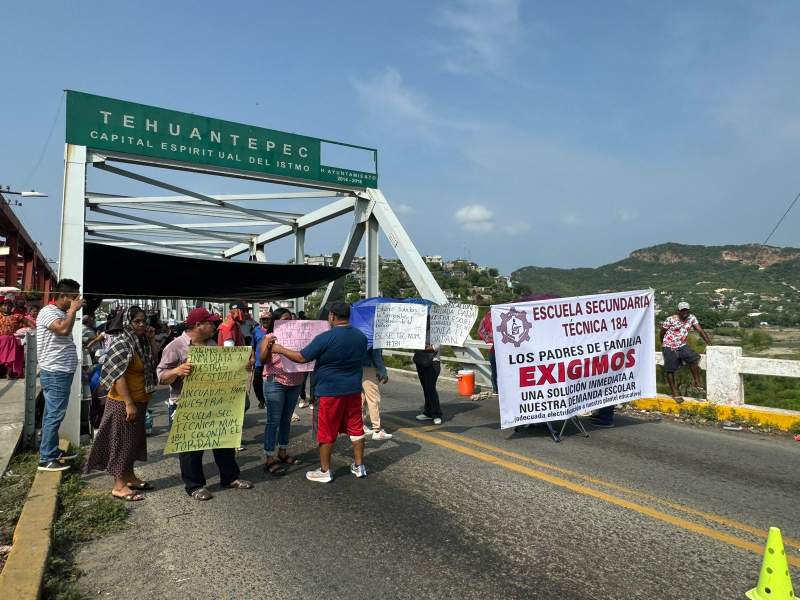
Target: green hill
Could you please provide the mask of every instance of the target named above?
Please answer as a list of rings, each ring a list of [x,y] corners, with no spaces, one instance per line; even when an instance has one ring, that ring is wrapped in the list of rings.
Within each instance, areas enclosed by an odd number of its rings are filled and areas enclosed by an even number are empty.
[[[748,314],[756,312],[765,313],[749,319],[785,325],[800,325],[800,249],[755,245],[701,246],[668,243],[638,250],[623,260],[596,268],[562,269],[531,266],[520,268],[512,273],[511,278],[537,292],[546,292],[566,296],[635,289],[654,288],[660,305],[668,305],[684,299],[694,304],[692,308],[713,310],[719,317],[713,320],[729,319],[746,320]]]

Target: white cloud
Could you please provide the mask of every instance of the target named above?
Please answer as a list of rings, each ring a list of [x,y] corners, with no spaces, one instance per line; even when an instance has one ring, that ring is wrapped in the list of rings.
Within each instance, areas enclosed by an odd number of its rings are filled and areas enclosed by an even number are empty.
[[[568,211],[562,213],[560,217],[561,222],[566,225],[571,226],[577,226],[582,224],[582,219],[576,212],[572,211]]]
[[[462,207],[455,214],[455,219],[460,225],[463,230],[475,233],[488,233],[496,231],[509,235],[518,235],[526,232],[530,230],[530,226],[525,222],[517,222],[499,225],[495,220],[493,211],[480,204],[470,204]]]
[[[519,0],[462,0],[456,8],[444,8],[440,13],[440,20],[443,26],[452,31],[452,39],[443,43],[441,49],[443,56],[443,68],[450,72],[462,74],[479,71],[492,72],[502,70],[520,45],[522,28],[519,10]]]
[[[489,221],[493,219],[493,212],[484,206],[479,204],[473,204],[471,205],[466,205],[458,210],[455,215],[456,221],[463,224],[465,223],[474,222]]]
[[[530,225],[525,222],[515,222],[502,226],[501,229],[505,234],[510,235],[520,235],[529,231],[530,231]]]
[[[626,208],[622,208],[617,210],[617,217],[620,222],[624,223],[628,223],[637,220],[639,215],[637,210],[630,209]]]
[[[393,206],[394,212],[400,215],[410,215],[416,212],[415,211],[414,207],[408,204],[402,203],[398,203]]]
[[[465,231],[476,233],[487,233],[492,232],[495,228],[495,224],[493,220],[493,212],[484,206],[479,204],[471,204],[461,207],[455,214],[455,219]]]

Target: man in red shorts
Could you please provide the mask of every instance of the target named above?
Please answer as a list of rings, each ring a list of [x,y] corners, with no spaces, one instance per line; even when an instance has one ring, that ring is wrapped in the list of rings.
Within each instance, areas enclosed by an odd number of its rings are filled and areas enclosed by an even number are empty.
[[[300,352],[287,349],[274,341],[274,336],[268,343],[272,343],[272,352],[282,355],[295,362],[302,363],[315,361],[315,395],[318,400],[318,438],[321,468],[307,472],[306,477],[311,481],[327,483],[332,480],[330,465],[334,442],[340,433],[346,433],[352,442],[355,460],[351,465],[351,472],[358,478],[368,475],[363,464],[364,436],[361,402],[362,362],[366,354],[368,343],[365,335],[349,324],[350,304],[336,301],[329,309],[328,319],[332,329],[317,336]]]

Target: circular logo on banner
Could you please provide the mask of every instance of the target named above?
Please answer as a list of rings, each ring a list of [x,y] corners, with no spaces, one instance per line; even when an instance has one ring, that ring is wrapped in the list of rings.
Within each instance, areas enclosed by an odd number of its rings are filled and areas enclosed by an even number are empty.
[[[512,308],[509,312],[501,313],[501,323],[496,329],[502,336],[502,344],[512,343],[517,348],[525,341],[530,341],[530,332],[532,328],[532,324],[528,322],[525,312],[518,310]]]

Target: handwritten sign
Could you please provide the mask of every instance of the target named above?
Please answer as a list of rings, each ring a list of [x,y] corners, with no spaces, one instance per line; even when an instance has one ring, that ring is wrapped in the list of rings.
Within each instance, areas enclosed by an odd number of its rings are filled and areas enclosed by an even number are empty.
[[[477,318],[478,312],[478,307],[474,305],[453,303],[439,306],[430,306],[430,335],[431,345],[463,346]]]
[[[190,346],[188,360],[193,366],[190,375],[186,377],[165,448],[164,454],[219,448],[238,448],[241,444],[241,438],[245,398],[251,374],[246,368],[251,352],[250,347],[214,347]]]
[[[373,344],[374,348],[390,348],[425,349],[428,308],[424,305],[400,303],[383,303],[376,306]]]
[[[274,331],[278,342],[287,349],[299,351],[309,344],[317,335],[330,329],[329,322],[320,320],[277,320],[274,325]],[[282,355],[281,360],[283,368],[286,372],[311,372],[314,368],[314,361],[302,364],[295,363]]]

